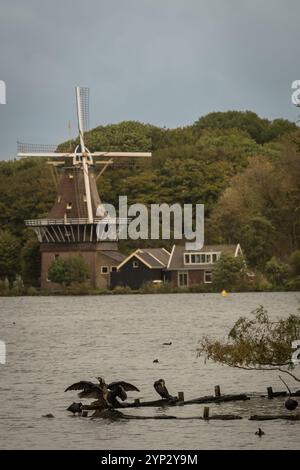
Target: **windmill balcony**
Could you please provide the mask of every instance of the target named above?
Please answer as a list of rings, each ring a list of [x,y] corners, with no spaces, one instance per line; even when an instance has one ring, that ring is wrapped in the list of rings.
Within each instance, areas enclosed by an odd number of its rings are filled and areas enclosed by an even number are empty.
[[[65,218],[61,219],[31,219],[25,220],[25,225],[29,227],[39,227],[43,226],[62,225],[91,225],[91,221],[90,223],[88,218]],[[101,218],[93,218],[92,225],[96,225],[101,222],[105,224],[109,223],[112,224],[118,224],[120,225],[127,224],[129,220],[128,218],[111,218],[107,219]]]

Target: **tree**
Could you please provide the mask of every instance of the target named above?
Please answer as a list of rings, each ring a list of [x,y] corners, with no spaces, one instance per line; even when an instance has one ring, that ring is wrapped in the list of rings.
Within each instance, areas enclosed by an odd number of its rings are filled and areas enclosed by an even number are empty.
[[[295,131],[296,125],[288,121],[282,119],[278,119],[270,122],[269,120],[260,118],[256,113],[249,111],[227,111],[225,112],[213,112],[202,117],[195,123],[195,127],[198,131],[198,132],[206,128],[221,129],[231,129],[236,128],[245,131],[258,143],[264,143],[288,133]]]
[[[267,312],[262,306],[253,312],[251,318],[240,317],[228,334],[227,339],[223,340],[214,340],[204,335],[200,340],[200,346],[198,350],[198,356],[202,355],[208,360],[212,360],[217,363],[247,370],[278,370],[288,374],[296,380],[300,382],[300,378],[296,377],[290,370],[294,367],[292,360],[292,356],[293,352],[292,343],[300,338],[300,314],[291,314],[285,319],[281,319],[278,321],[271,321]]]
[[[288,264],[284,263],[279,260],[274,256],[267,262],[265,271],[270,282],[275,286],[279,287],[283,287],[287,281],[290,273],[290,268]]]
[[[244,283],[245,277],[246,276],[245,269],[245,264],[244,260],[241,256],[235,257],[229,254],[222,254],[215,267],[213,274],[213,282],[214,286],[218,289],[234,290]]]
[[[0,276],[2,279],[6,277],[11,281],[12,281],[17,273],[19,273],[20,267],[19,257],[20,253],[20,243],[17,237],[16,237],[7,231],[2,231],[0,234]]]
[[[40,244],[36,237],[31,236],[26,242],[21,251],[21,265],[22,277],[26,285],[37,286],[39,285],[39,280],[41,267]]]
[[[297,250],[292,253],[289,261],[291,266],[292,272],[292,274],[296,276],[300,276],[300,250]]]
[[[48,277],[50,281],[60,284],[64,286],[69,286],[73,283],[82,283],[89,279],[89,270],[82,258],[79,256],[67,259],[59,258],[53,261],[49,268],[48,273]]]

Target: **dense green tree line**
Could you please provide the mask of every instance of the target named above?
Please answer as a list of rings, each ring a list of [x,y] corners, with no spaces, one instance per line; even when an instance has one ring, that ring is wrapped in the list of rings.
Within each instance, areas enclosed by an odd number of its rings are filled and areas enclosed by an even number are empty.
[[[261,272],[272,285],[284,286],[299,278],[300,272],[294,267],[297,257],[294,253],[300,249],[300,159],[297,146],[299,132],[295,124],[283,119],[270,120],[262,119],[252,112],[229,111],[207,114],[192,125],[175,129],[168,129],[132,121],[98,127],[87,133],[86,142],[90,150],[153,151],[153,158],[134,167],[109,169],[98,179],[98,190],[103,201],[118,204],[118,195],[127,195],[129,202],[154,203],[204,203],[206,214],[206,242],[241,242],[250,268]],[[34,234],[24,226],[24,219],[45,217],[52,205],[56,194],[50,169],[43,159],[26,159],[0,162],[0,279],[7,279],[11,284],[19,274],[27,285],[38,285],[39,261],[39,247]],[[77,140],[59,145],[58,150],[68,150],[75,147]],[[128,250],[135,246],[130,242],[123,246]]]

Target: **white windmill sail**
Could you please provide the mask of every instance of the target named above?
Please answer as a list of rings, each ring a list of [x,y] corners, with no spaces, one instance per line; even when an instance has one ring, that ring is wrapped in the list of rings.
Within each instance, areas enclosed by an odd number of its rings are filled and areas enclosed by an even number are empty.
[[[85,194],[86,194],[87,210],[89,223],[93,223],[93,217],[91,195],[90,184],[88,170],[88,165],[93,162],[91,156],[89,152],[86,148],[84,142],[84,131],[88,123],[88,112],[89,110],[88,105],[89,93],[87,88],[79,87],[77,85],[76,90],[77,113],[78,121],[78,126],[80,141],[81,155],[82,167],[84,176]]]

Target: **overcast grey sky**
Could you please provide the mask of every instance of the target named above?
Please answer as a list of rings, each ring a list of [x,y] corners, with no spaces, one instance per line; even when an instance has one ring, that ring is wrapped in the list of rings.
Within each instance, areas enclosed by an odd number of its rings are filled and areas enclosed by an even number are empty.
[[[7,87],[7,105],[0,104],[0,158],[7,159],[15,155],[17,141],[44,143],[58,143],[68,138],[67,123],[71,118],[75,135],[75,84],[91,88],[91,127],[131,119],[171,127],[192,123],[200,116],[212,111],[232,109],[250,109],[267,118],[283,117],[295,120],[298,113],[290,100],[292,80],[300,79],[300,4],[298,0],[52,0],[0,0],[0,80],[5,80]]]

